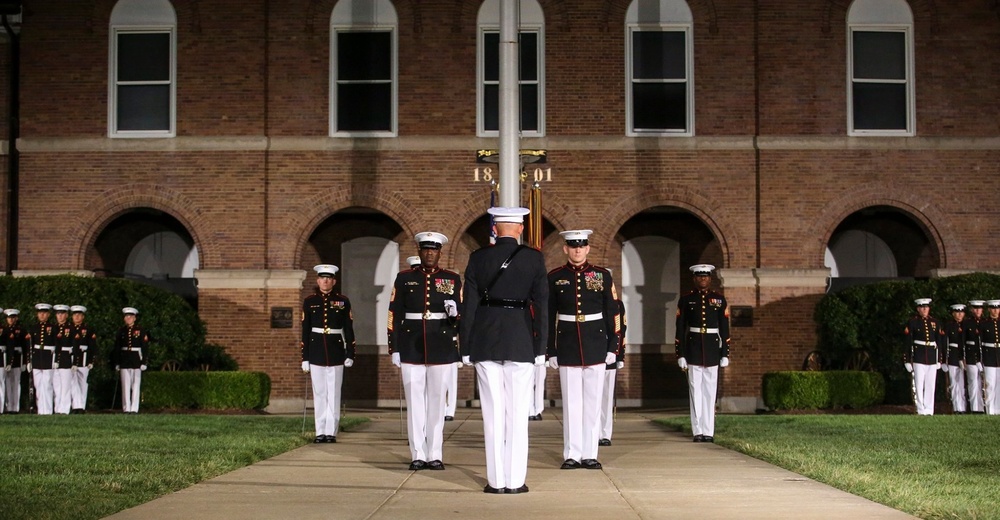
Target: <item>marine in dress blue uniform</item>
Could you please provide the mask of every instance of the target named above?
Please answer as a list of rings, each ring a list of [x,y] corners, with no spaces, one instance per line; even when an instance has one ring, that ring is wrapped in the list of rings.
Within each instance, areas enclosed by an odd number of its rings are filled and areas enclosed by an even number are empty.
[[[407,428],[411,457],[410,470],[444,470],[445,466],[442,461],[443,430],[446,404],[445,397],[451,373],[460,358],[458,347],[458,306],[461,300],[461,278],[456,272],[438,268],[441,247],[449,241],[445,235],[435,232],[422,232],[414,236],[420,251],[421,263],[417,267],[397,273],[390,299],[388,318],[389,351],[393,365],[400,367],[407,406]]]
[[[69,305],[58,304],[53,306],[56,316],[56,335],[55,339],[56,353],[56,365],[54,369],[53,383],[54,403],[54,414],[69,414],[71,409],[72,390],[74,385],[74,378],[76,369],[75,364],[74,348],[70,330],[69,311]]]
[[[21,376],[25,369],[25,354],[29,348],[29,335],[19,322],[19,309],[6,309],[4,312],[6,324],[0,331],[0,345],[3,349],[4,360],[2,369],[5,380],[4,399],[0,399],[0,401],[5,401],[5,412],[15,414],[19,413],[21,395]]]
[[[950,306],[952,318],[945,323],[946,348],[941,369],[948,376],[948,388],[953,412],[957,414],[965,413],[967,404],[965,378],[964,343],[966,335],[964,328],[964,319],[966,306],[962,304],[954,304]]]
[[[989,415],[1000,415],[1000,300],[988,300],[987,304],[989,315],[980,325],[980,331],[982,351],[981,361],[983,368],[982,372],[985,413]]]
[[[330,264],[321,264],[314,267],[317,277],[317,290],[303,301],[300,350],[303,371],[310,373],[314,400],[315,432],[314,443],[334,443],[339,429],[343,374],[343,370],[353,365],[356,349],[351,304],[347,297],[333,291],[336,281],[335,276],[340,268]]]
[[[933,415],[936,386],[936,371],[940,368],[942,356],[946,345],[946,337],[942,322],[930,316],[930,298],[915,299],[916,313],[908,322],[904,331],[910,349],[904,349],[904,367],[912,376],[914,401],[918,415]]]
[[[969,300],[968,309],[964,322],[965,338],[963,356],[965,362],[968,404],[968,412],[973,413],[984,413],[984,404],[982,388],[982,377],[983,367],[981,362],[982,354],[982,344],[979,330],[983,317],[984,300]]]
[[[564,447],[562,469],[599,469],[603,466],[597,459],[600,434],[600,417],[606,365],[616,363],[619,342],[617,293],[610,270],[588,263],[590,230],[570,230],[559,233],[565,241],[563,249],[568,259],[565,264],[549,272],[549,328],[547,353],[550,366],[558,369],[562,394]]]
[[[129,414],[137,414],[141,398],[141,383],[142,373],[147,369],[149,357],[149,349],[151,338],[148,332],[141,326],[137,322],[139,311],[134,307],[126,307],[122,309],[124,325],[118,329],[111,355],[113,363],[120,376],[122,391],[122,402],[123,412]]]
[[[70,307],[72,323],[70,330],[73,343],[75,360],[74,364],[76,368],[71,398],[71,413],[84,413],[87,405],[88,383],[89,373],[93,366],[97,349],[97,336],[95,330],[85,322],[86,307],[81,305],[75,305]]]
[[[522,493],[528,491],[526,480],[528,448],[528,417],[531,395],[533,366],[544,365],[547,340],[548,290],[546,270],[541,252],[517,243],[523,229],[523,218],[529,211],[525,208],[494,207],[488,210],[495,220],[496,244],[479,249],[470,256],[465,278],[460,340],[464,364],[475,364],[483,417],[487,472],[486,493]]]
[[[728,366],[730,349],[729,309],[726,299],[722,294],[710,289],[712,272],[716,268],[708,263],[690,266],[696,289],[682,296],[678,302],[675,337],[675,349],[679,367],[687,373],[689,393],[691,422],[694,442],[714,442],[715,401],[717,393],[719,368]]]
[[[28,361],[28,369],[31,373],[32,383],[34,387],[36,411],[40,415],[49,415],[53,413],[54,402],[53,378],[56,366],[56,327],[49,319],[51,314],[52,306],[46,303],[39,303],[35,305],[37,322],[29,327],[30,342],[30,353]]]

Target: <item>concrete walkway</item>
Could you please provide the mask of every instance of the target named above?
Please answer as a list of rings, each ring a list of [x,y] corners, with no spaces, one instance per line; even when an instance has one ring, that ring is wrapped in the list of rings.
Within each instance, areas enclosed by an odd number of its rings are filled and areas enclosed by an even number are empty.
[[[445,423],[444,471],[408,471],[409,453],[397,410],[352,410],[348,414],[370,416],[372,423],[354,432],[342,432],[336,444],[308,445],[113,515],[113,519],[258,519],[262,518],[319,519],[427,519],[458,518],[478,520],[543,518],[547,520],[600,518],[605,519],[884,519],[913,517],[713,444],[691,442],[691,438],[659,428],[650,420],[670,414],[645,411],[631,411],[618,414],[612,446],[599,449],[603,470],[562,470],[562,429],[559,410],[549,408],[541,422],[530,422],[529,493],[516,495],[484,495],[485,461],[481,415],[478,409],[460,409],[454,422]]]

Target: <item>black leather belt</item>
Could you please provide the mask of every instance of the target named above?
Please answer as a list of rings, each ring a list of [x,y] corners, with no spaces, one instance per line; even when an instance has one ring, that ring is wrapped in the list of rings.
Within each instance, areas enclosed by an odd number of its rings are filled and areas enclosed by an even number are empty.
[[[519,300],[496,298],[482,298],[480,301],[480,305],[487,307],[495,307],[506,308],[523,309],[527,307],[527,302],[524,300]]]

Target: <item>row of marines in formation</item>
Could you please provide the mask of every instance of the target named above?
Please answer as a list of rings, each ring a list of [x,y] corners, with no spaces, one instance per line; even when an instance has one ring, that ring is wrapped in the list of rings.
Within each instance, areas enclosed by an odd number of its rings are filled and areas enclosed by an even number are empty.
[[[915,299],[916,313],[909,321],[904,331],[910,347],[904,351],[904,366],[912,376],[914,401],[919,415],[933,415],[934,411],[937,374],[938,368],[946,375],[949,395],[954,413],[985,413],[991,415],[1000,415],[1000,300],[970,300],[967,305],[959,303],[950,305],[951,318],[944,322],[930,315],[931,298]],[[984,304],[988,309],[988,316],[983,315]]]
[[[93,367],[99,350],[97,333],[85,320],[87,308],[81,305],[53,305],[38,302],[35,306],[37,320],[26,327],[19,322],[20,313],[18,309],[4,309],[6,324],[0,328],[0,355],[3,365],[0,375],[0,413],[16,414],[20,412],[21,401],[22,375],[27,373],[28,405],[40,415],[84,413],[87,407],[89,373]],[[127,413],[137,413],[140,399],[141,372],[147,368],[149,335],[135,323],[138,310],[127,306],[123,311],[124,326],[117,331],[110,358],[121,378],[123,411]],[[55,310],[55,321],[49,319]]]
[[[442,451],[445,395],[449,393],[456,363],[475,367],[484,425],[487,477],[486,493],[514,494],[527,492],[528,420],[540,420],[545,367],[559,371],[563,411],[563,469],[601,469],[597,456],[599,446],[611,444],[610,418],[616,369],[623,366],[624,315],[610,270],[587,262],[590,230],[563,231],[565,264],[547,273],[541,251],[518,244],[526,208],[489,208],[494,220],[495,243],[471,254],[464,277],[438,266],[441,248],[449,241],[442,233],[426,232],[416,234],[420,264],[397,274],[388,308],[388,350],[392,364],[400,369],[407,406],[407,430],[411,457],[410,470],[444,470]],[[316,423],[316,442],[335,442],[339,424],[340,393],[344,368],[353,366],[355,349],[350,299],[333,291],[337,266],[317,264],[317,291],[303,301],[301,348],[302,369],[311,375]],[[729,343],[728,307],[722,295],[709,289],[712,265],[692,266],[696,289],[679,300],[677,323],[677,362],[688,375],[695,442],[712,442],[714,422],[714,397],[719,367],[728,365]]]

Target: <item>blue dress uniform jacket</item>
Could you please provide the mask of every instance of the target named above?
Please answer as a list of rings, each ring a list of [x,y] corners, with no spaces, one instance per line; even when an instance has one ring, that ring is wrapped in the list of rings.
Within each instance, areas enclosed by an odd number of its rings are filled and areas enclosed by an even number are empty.
[[[536,356],[544,355],[548,339],[548,290],[547,273],[541,252],[527,246],[514,258],[486,297],[483,293],[503,263],[519,245],[513,237],[499,237],[494,245],[479,249],[471,255],[465,275],[464,302],[461,324],[461,354],[470,356],[470,361],[500,361],[533,362]]]
[[[979,329],[982,320],[971,317],[966,317],[963,322],[963,327],[965,334],[964,343],[963,358],[969,366],[980,362],[982,356],[981,341]]]
[[[964,360],[963,354],[964,350],[964,343],[966,335],[965,328],[963,322],[957,322],[953,319],[946,321],[945,328],[947,346],[946,353],[943,357],[946,364],[954,366],[959,366],[959,362]]]
[[[689,365],[710,366],[718,366],[722,357],[729,357],[730,335],[729,308],[726,300],[722,294],[707,289],[703,291],[695,290],[682,296],[678,302],[675,336],[675,352],[677,356],[685,358]]]
[[[74,344],[71,332],[71,324],[67,323],[55,325],[56,336],[55,340],[56,352],[56,358],[59,368],[65,369],[69,368],[75,364]]]
[[[984,367],[1000,367],[1000,321],[987,317],[982,320],[980,324],[980,329],[982,349],[982,356],[981,361]]]
[[[922,318],[914,316],[909,321],[903,333],[908,337],[909,349],[904,349],[904,362],[932,365],[941,362],[946,341],[946,337],[943,327],[939,321],[932,317]]]
[[[333,293],[324,294],[317,291],[303,300],[301,355],[301,360],[317,366],[341,366],[346,358],[355,359],[355,336],[353,328],[353,316],[349,299],[344,295]]]
[[[85,323],[79,325],[71,324],[71,335],[74,347],[75,365],[82,367],[93,364],[97,347],[97,337],[95,332],[90,326]]]
[[[143,365],[149,365],[149,344],[152,338],[140,325],[126,326],[119,327],[116,334],[111,356],[113,364],[123,369],[139,369]]]
[[[389,305],[388,326],[389,354],[399,352],[401,362],[412,364],[447,364],[460,361],[458,346],[458,318],[447,317],[443,301],[454,300],[457,305],[461,303],[461,278],[457,273],[439,268],[429,269],[419,267],[397,273]]]
[[[604,364],[608,352],[617,353],[619,344],[618,311],[617,295],[612,276],[608,269],[585,263],[578,267],[568,263],[553,270],[548,274],[549,292],[549,324],[547,357],[557,357],[560,366],[587,366]]]
[[[22,326],[18,323],[12,326],[6,326],[0,329],[0,342],[4,347],[5,353],[4,363],[14,368],[22,367],[25,362],[25,353],[28,352],[29,346],[27,333]]]
[[[54,368],[55,356],[55,336],[57,333],[57,326],[50,322],[31,325],[29,329],[30,340],[30,355],[29,359],[33,369],[50,369]],[[51,348],[46,350],[46,346]]]

